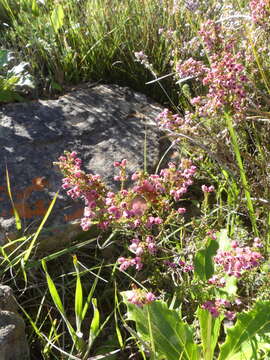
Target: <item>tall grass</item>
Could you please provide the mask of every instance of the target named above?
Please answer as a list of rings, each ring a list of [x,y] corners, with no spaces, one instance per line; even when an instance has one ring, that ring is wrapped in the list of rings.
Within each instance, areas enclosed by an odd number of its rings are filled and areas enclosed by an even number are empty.
[[[190,38],[192,31],[186,31],[185,22],[185,13],[172,14],[172,2],[146,1],[138,0],[117,1],[94,0],[84,1],[66,0],[58,3],[49,0],[42,3],[34,0],[28,1],[13,2],[8,0],[1,0],[0,4],[5,11],[2,16],[2,20],[7,24],[2,26],[0,46],[17,50],[18,56],[24,59],[30,60],[32,72],[37,78],[39,82],[41,94],[42,90],[47,91],[59,90],[64,84],[72,84],[87,81],[95,81],[118,82],[146,92],[151,92],[154,97],[157,92],[162,99],[162,92],[156,87],[147,88],[144,84],[152,78],[150,73],[139,66],[134,60],[134,51],[146,50],[153,67],[158,74],[166,74],[169,68],[169,62],[172,57],[171,50],[181,47],[183,42]],[[174,41],[163,40],[157,31],[161,28],[166,28],[176,29],[179,35]],[[173,85],[169,78],[166,83]]]

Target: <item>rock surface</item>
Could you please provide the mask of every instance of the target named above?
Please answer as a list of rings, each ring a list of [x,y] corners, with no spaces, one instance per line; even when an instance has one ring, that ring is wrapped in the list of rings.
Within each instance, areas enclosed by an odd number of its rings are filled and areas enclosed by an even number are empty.
[[[29,360],[29,351],[28,346],[26,340],[25,331],[25,327],[23,319],[18,315],[16,302],[13,296],[12,290],[8,286],[0,285],[0,360]]]
[[[122,88],[115,85],[99,85],[94,87],[77,89],[56,100],[43,100],[5,105],[0,108],[0,138],[1,150],[0,167],[1,175],[0,198],[0,241],[4,241],[6,236],[11,237],[14,230],[14,219],[11,203],[8,195],[5,169],[7,165],[9,174],[12,194],[15,206],[21,218],[23,227],[29,233],[38,226],[55,194],[61,185],[61,175],[57,167],[52,165],[65,150],[71,151],[75,149],[83,160],[86,171],[97,173],[104,177],[109,185],[114,187],[113,177],[116,173],[112,162],[124,158],[128,159],[128,168],[133,171],[143,166],[145,138],[147,149],[147,165],[154,168],[166,148],[160,139],[160,133],[154,120],[162,108],[142,94],[137,93],[127,88]],[[45,226],[51,230],[50,237],[67,238],[71,239],[79,233],[81,228],[77,225],[71,226],[71,221],[78,219],[82,214],[82,204],[71,200],[61,191],[51,214]]]

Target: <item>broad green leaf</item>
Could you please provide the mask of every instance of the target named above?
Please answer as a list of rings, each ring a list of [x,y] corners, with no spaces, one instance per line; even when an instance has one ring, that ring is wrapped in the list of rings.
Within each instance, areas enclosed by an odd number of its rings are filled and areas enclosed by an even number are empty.
[[[198,278],[203,281],[208,279],[214,274],[214,270],[213,257],[216,253],[219,247],[217,241],[212,239],[209,239],[209,240],[205,248],[206,249],[199,250],[196,255],[194,262],[195,268],[195,273]]]
[[[132,304],[127,301],[127,295],[124,291],[122,295],[125,303],[128,309],[128,320],[132,320],[136,322],[136,327],[139,338],[146,343],[152,344],[152,351],[154,346],[155,352],[159,359],[182,360],[199,360],[200,358],[199,346],[194,342],[193,335],[193,331],[189,325],[182,320],[178,311],[169,309],[166,303],[162,301],[154,301],[153,303],[140,307]]]
[[[224,288],[220,289],[220,293],[225,293],[230,296],[234,295],[235,297],[237,294],[237,278],[233,276],[225,275],[224,274],[225,281],[226,279],[226,284]]]
[[[37,4],[37,1],[36,0],[32,0],[31,5],[31,9],[33,13],[33,14],[38,15],[39,13],[39,8]]]
[[[245,342],[241,348],[241,351],[229,357],[229,360],[258,360],[263,358],[261,356],[264,352],[264,354],[269,355],[269,344],[262,342],[256,335],[256,339],[252,339],[254,340],[250,342]],[[268,357],[263,357],[264,359],[268,359]],[[259,352],[260,353],[260,357],[258,357]]]
[[[55,32],[59,32],[57,31],[63,26],[64,22],[64,12],[63,8],[61,4],[58,4],[54,9],[51,15],[51,23]]]
[[[223,317],[221,316],[214,318],[210,313],[210,312],[201,308],[198,308],[197,313],[198,318],[199,320],[200,328],[200,332],[203,350],[204,358],[206,360],[212,360],[216,346],[220,331],[221,321],[222,323]]]
[[[221,229],[219,233],[217,233],[217,239],[219,246],[219,250],[224,251],[232,250],[231,249],[231,240],[228,236],[228,232],[227,229]]]
[[[252,341],[256,341],[256,336],[263,336],[270,333],[270,301],[258,301],[255,305],[250,311],[238,314],[237,319],[235,326],[227,330],[227,335],[224,343],[220,349],[220,354],[218,360],[227,360],[231,359],[239,353],[239,354],[244,353],[244,349],[247,348],[247,344]],[[234,357],[236,359],[238,357]]]

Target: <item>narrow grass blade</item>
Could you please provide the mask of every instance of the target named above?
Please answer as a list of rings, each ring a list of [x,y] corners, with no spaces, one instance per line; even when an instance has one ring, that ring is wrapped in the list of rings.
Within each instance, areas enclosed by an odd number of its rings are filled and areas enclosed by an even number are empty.
[[[42,262],[42,266],[45,273],[49,291],[54,302],[58,310],[61,314],[61,315],[65,315],[65,311],[61,300],[55,285],[47,270],[46,262],[43,259]]]
[[[26,252],[23,260],[25,264],[28,260],[35,243],[43,227],[51,212],[58,196],[59,190],[55,195],[44,217],[33,238],[33,239],[30,244],[29,247]]]
[[[254,233],[257,237],[259,235],[256,222],[256,218],[254,209],[253,205],[249,188],[249,186],[244,167],[243,163],[238,142],[237,135],[233,126],[232,120],[231,116],[227,113],[225,113],[225,117],[228,129],[231,137],[233,148],[235,155],[240,174],[240,177],[244,191],[246,199],[246,201],[249,213],[250,219]]]
[[[76,255],[73,256],[73,261],[76,272],[76,281],[75,300],[75,310],[76,322],[77,332],[80,332],[82,320],[83,320],[82,316],[83,308],[83,291],[80,276],[80,272],[78,268],[77,259]]]
[[[97,306],[97,301],[94,297],[92,300],[92,303],[94,311],[93,318],[91,324],[89,335],[89,346],[91,347],[93,343],[99,332],[100,322],[100,317],[99,312]]]
[[[43,258],[42,262],[42,266],[45,273],[49,291],[53,301],[59,312],[65,322],[75,345],[79,342],[78,336],[68,320],[65,311],[63,304],[57,290],[55,285],[47,270],[46,263]]]
[[[96,276],[92,286],[90,290],[85,303],[82,312],[82,319],[86,318],[85,317],[90,304],[96,287],[99,278],[100,270],[101,272],[101,268],[100,266],[98,273],[98,275]]]
[[[15,219],[16,224],[16,228],[19,232],[22,228],[22,225],[19,214],[15,206],[12,195],[11,190],[9,174],[7,166],[6,167],[6,175],[7,187],[8,193],[12,206]]]

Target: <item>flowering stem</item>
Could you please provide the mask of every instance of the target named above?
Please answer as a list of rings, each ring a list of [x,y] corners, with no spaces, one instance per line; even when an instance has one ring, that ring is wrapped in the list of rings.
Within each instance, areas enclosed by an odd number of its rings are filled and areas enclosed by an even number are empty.
[[[234,152],[236,157],[236,159],[240,174],[240,178],[243,186],[247,204],[248,209],[251,222],[253,230],[255,235],[258,236],[258,231],[257,227],[255,214],[250,194],[248,182],[245,172],[241,156],[237,138],[237,135],[234,129],[231,116],[227,113],[225,113],[225,117],[228,129],[230,133],[231,138]]]

